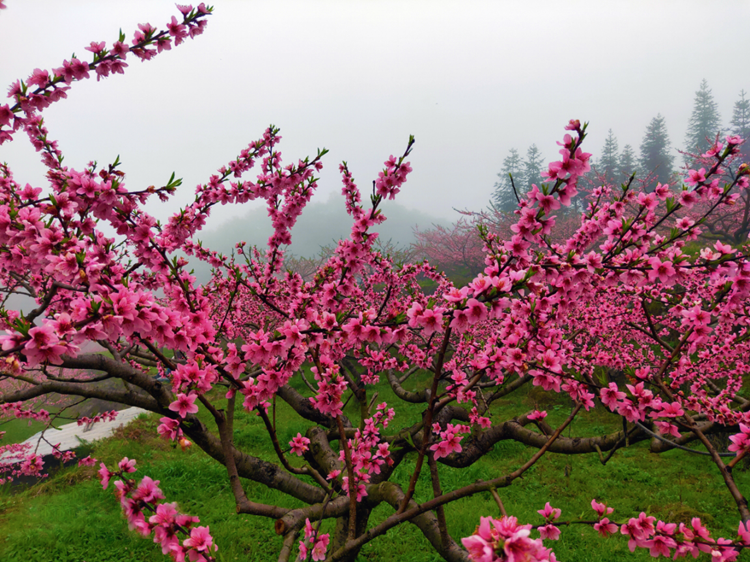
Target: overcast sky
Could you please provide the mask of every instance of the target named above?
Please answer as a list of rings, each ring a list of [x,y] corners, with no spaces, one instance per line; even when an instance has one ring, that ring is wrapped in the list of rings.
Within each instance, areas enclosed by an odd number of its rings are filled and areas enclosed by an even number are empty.
[[[750,3],[745,0],[703,1],[463,1],[262,1],[217,0],[205,34],[147,62],[129,56],[126,74],[74,84],[66,99],[44,112],[52,137],[58,140],[69,165],[81,169],[88,161],[111,162],[119,153],[130,189],[165,183],[173,170],[186,181],[174,203],[149,208],[160,220],[191,199],[195,185],[233,158],[271,122],[282,129],[282,153],[288,162],[328,147],[318,198],[340,191],[338,163],[346,159],[360,187],[370,186],[384,159],[403,150],[411,133],[418,139],[411,160],[414,171],[399,198],[402,205],[454,220],[454,208],[479,209],[486,205],[507,151],[514,146],[523,154],[535,142],[548,161],[555,157],[565,124],[571,117],[591,122],[588,151],[597,154],[610,127],[622,146],[630,143],[637,151],[647,124],[658,113],[664,114],[673,147],[681,148],[694,97],[702,78],[708,79],[725,124],[741,89],[750,90],[747,56],[750,51]],[[89,41],[115,41],[120,27],[130,39],[138,23],[148,22],[160,28],[177,12],[172,2],[159,0],[6,0],[7,9],[0,11],[0,83],[27,77],[34,68],[53,69],[74,52],[83,57]],[[8,161],[20,182],[44,185],[43,170],[27,141],[19,135],[13,143],[0,146],[0,160]],[[247,209],[225,207],[214,213],[208,227],[216,228]]]

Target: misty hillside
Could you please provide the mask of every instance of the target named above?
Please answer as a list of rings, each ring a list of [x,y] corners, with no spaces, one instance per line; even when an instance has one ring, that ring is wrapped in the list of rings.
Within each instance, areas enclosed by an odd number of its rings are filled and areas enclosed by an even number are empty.
[[[287,252],[299,257],[316,257],[322,246],[334,244],[338,240],[349,236],[352,220],[346,212],[343,196],[334,193],[329,196],[327,200],[311,201],[307,206],[292,230],[292,243]],[[245,241],[249,245],[264,246],[273,231],[266,207],[249,210],[244,216],[227,221],[217,229],[201,231],[197,237],[208,248],[228,255],[238,241]],[[447,226],[449,222],[433,215],[406,207],[394,201],[384,201],[380,208],[387,218],[384,223],[373,228],[373,232],[378,232],[382,241],[390,240],[395,246],[403,247],[408,246],[415,241],[413,231],[415,226],[425,229],[435,224]],[[206,281],[211,268],[206,264],[191,260],[191,265],[199,281]]]

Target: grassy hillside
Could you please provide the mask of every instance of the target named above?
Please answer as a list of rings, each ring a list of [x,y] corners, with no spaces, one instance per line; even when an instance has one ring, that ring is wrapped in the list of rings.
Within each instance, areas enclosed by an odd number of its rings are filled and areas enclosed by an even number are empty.
[[[508,512],[517,515],[521,522],[540,523],[542,518],[535,512],[547,501],[563,510],[563,519],[594,516],[589,504],[593,497],[616,508],[614,519],[621,521],[643,510],[665,520],[688,522],[697,515],[716,535],[734,538],[739,518],[717,472],[707,458],[675,450],[659,455],[649,453],[647,442],[619,450],[604,467],[596,455],[582,456],[547,455],[520,480],[500,492]],[[0,559],[4,562],[77,562],[166,561],[158,546],[128,529],[111,488],[103,492],[94,468],[76,467],[63,470],[48,480],[22,492],[12,492],[7,486],[0,490]],[[157,437],[158,416],[143,416],[108,440],[95,444],[92,455],[111,465],[124,456],[138,459],[137,477],[148,475],[159,481],[168,501],[177,501],[182,511],[200,517],[202,525],[209,525],[219,549],[220,560],[275,561],[282,540],[273,533],[273,520],[236,515],[224,468],[195,447],[184,452]],[[651,560],[647,551],[631,554],[623,537],[600,539],[590,528],[573,526],[564,529],[559,542],[548,541],[561,561]],[[466,470],[439,467],[444,491],[512,470],[533,453],[524,446],[513,442],[500,442],[490,454]],[[408,562],[439,561],[419,532],[407,523],[363,548],[359,561],[396,560]],[[472,533],[481,515],[498,515],[498,508],[488,493],[446,506],[450,533],[458,539]],[[237,410],[236,443],[260,457],[275,460],[260,418]],[[596,435],[619,427],[619,419],[600,409],[585,414],[571,427],[572,435]],[[502,420],[532,407],[541,397],[532,390],[526,389],[493,407],[493,419]],[[307,427],[283,404],[278,404],[277,419],[282,443]],[[293,507],[300,503],[250,482],[244,482],[250,499]],[[549,411],[552,426],[569,414],[569,403],[561,396],[558,401],[541,405]],[[420,408],[407,404],[391,427],[395,429],[419,417]],[[398,469],[393,480],[405,484],[415,464],[411,456]],[[740,490],[750,490],[750,471],[738,468],[735,473]],[[431,497],[430,482],[424,477],[417,489],[417,502]],[[379,401],[398,402],[385,384],[379,384]],[[393,512],[389,506],[376,508],[370,523],[378,522]],[[346,413],[356,419],[355,407],[350,404]]]

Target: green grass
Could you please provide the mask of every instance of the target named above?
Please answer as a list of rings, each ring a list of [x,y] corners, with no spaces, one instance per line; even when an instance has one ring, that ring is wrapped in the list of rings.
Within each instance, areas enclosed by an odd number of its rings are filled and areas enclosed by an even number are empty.
[[[34,420],[25,420],[13,418],[0,423],[0,432],[5,432],[0,444],[17,443],[24,441],[38,432],[45,428],[45,424]]]
[[[618,451],[606,466],[602,466],[597,455],[571,456],[549,454],[510,487],[498,490],[509,513],[516,515],[522,523],[541,523],[541,517],[535,512],[547,501],[563,510],[563,519],[593,518],[592,497],[617,509],[612,518],[620,521],[644,511],[666,520],[687,522],[698,515],[716,536],[734,537],[739,517],[716,469],[707,458],[675,450],[659,455],[648,452],[648,443],[640,443]],[[59,562],[165,561],[158,545],[128,529],[111,488],[103,492],[93,467],[63,469],[48,480],[22,492],[14,494],[6,487],[0,490],[0,559],[4,562]],[[276,560],[282,539],[273,533],[273,520],[236,515],[224,468],[194,447],[185,452],[158,438],[155,430],[159,416],[143,416],[109,439],[94,445],[93,455],[111,466],[123,456],[138,459],[138,476],[148,475],[159,481],[168,501],[177,501],[183,512],[201,517],[201,525],[209,525],[223,561],[243,560],[256,561]],[[559,541],[548,541],[560,560],[582,561],[651,560],[647,551],[631,554],[623,537],[601,539],[588,526],[565,527]],[[489,454],[466,470],[440,466],[441,484],[446,491],[514,470],[534,453],[516,442],[499,442]],[[363,548],[358,561],[393,560],[408,562],[430,562],[440,560],[416,528],[408,524],[395,528]],[[529,386],[493,406],[493,421],[499,421],[538,405],[548,410],[553,427],[570,413],[570,403],[564,396],[547,399]],[[489,494],[480,494],[445,506],[450,532],[456,540],[473,533],[481,515],[498,515],[498,508]],[[262,459],[276,461],[260,418],[237,410],[235,443]],[[619,419],[599,409],[582,415],[572,426],[572,435],[596,435],[619,427]],[[276,416],[282,444],[309,426],[278,400]],[[247,480],[244,485],[250,500],[293,507],[302,504]],[[419,419],[422,407],[402,404],[389,432]],[[391,479],[405,487],[415,463],[415,455],[407,457]],[[433,496],[426,469],[416,489],[416,501],[424,501]],[[386,383],[377,385],[378,402],[399,403]],[[393,512],[391,506],[381,505],[371,514],[370,525],[379,523]],[[740,491],[750,490],[750,471],[734,470]],[[344,412],[357,421],[357,406],[351,402]],[[410,390],[423,386],[426,381],[415,378],[407,383]],[[332,521],[323,525],[324,532],[332,531]],[[210,424],[209,415],[201,410],[202,419]],[[302,392],[302,381],[293,381]]]

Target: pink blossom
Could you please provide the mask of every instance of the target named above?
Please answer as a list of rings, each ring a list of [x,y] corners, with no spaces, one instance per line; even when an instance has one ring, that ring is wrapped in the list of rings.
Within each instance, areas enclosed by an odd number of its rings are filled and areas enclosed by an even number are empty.
[[[107,489],[111,476],[112,476],[104,464],[105,463],[100,463],[100,468],[98,472],[103,489]]]
[[[556,373],[562,373],[562,368],[561,359],[559,355],[554,351],[548,348],[541,356],[541,360],[543,365],[546,369]]]
[[[475,324],[483,321],[487,316],[487,310],[486,306],[474,298],[470,298],[467,302],[467,313],[468,319],[471,324]]]
[[[478,534],[475,534],[468,537],[462,538],[461,541],[463,545],[467,550],[470,558],[473,562],[493,562],[498,559],[495,555],[492,543]]]
[[[177,395],[177,400],[169,405],[169,409],[178,413],[180,417],[185,418],[187,414],[196,414],[199,410],[198,406],[194,403],[198,395],[191,391],[188,395],[181,393]]]
[[[664,184],[658,183],[654,190],[654,192],[660,200],[664,200],[671,196],[669,188],[669,184]]]
[[[609,383],[608,387],[600,388],[600,398],[603,404],[604,404],[614,411],[617,408],[619,401],[624,399],[627,395],[625,393],[620,391],[615,383]]]
[[[125,59],[129,50],[129,46],[119,41],[114,43],[110,53],[121,58],[121,59]]]
[[[329,534],[323,534],[317,539],[313,548],[312,555],[312,561],[324,561],[329,541]]]
[[[125,457],[119,461],[118,466],[121,471],[127,473],[131,473],[137,470],[135,467],[136,461],[135,459],[129,459]]]
[[[558,540],[560,535],[560,530],[557,526],[550,524],[538,528],[542,539]]]
[[[596,511],[599,517],[613,513],[614,508],[608,507],[604,504],[592,499],[591,504],[592,508]]]
[[[676,547],[677,543],[671,538],[660,535],[656,535],[651,539],[643,543],[643,547],[649,548],[651,556],[657,558],[660,554],[668,558],[671,556],[671,549]]]
[[[544,509],[538,511],[539,514],[543,516],[547,520],[553,520],[551,521],[557,520],[560,516],[562,511],[558,508],[552,508],[549,502],[546,502]]]
[[[677,438],[681,437],[678,427],[671,423],[662,421],[655,421],[654,424],[657,427],[658,431],[664,435],[671,435]]]
[[[80,459],[78,463],[78,466],[94,466],[98,460],[90,456],[87,456],[87,457]]]
[[[469,288],[467,287],[462,287],[460,290],[454,287],[449,291],[442,296],[449,302],[453,303],[457,303],[461,302],[465,300],[468,294]]]
[[[141,500],[148,503],[153,503],[165,497],[162,492],[158,487],[159,481],[152,480],[149,476],[145,476],[140,483],[131,497],[135,500]]]
[[[648,260],[651,269],[648,273],[649,279],[652,283],[658,278],[663,283],[669,286],[673,283],[673,279],[676,274],[672,262],[666,260],[662,262],[659,258],[655,257]]]
[[[727,244],[725,244],[720,241],[715,241],[714,247],[720,254],[725,255],[729,255],[733,254],[737,251]]]
[[[159,435],[168,440],[174,440],[181,436],[182,432],[179,426],[179,421],[167,417],[163,417],[159,419],[161,423],[157,429]]]
[[[308,547],[305,541],[299,541],[299,553],[298,560],[303,561],[307,560],[308,554]]]
[[[298,456],[302,456],[308,449],[309,443],[310,445],[310,440],[299,433],[289,443],[292,452],[298,455]]]
[[[437,459],[447,456],[453,452],[461,452],[462,448],[459,442],[464,438],[458,434],[462,431],[460,425],[447,424],[446,430],[440,432],[440,441],[432,445],[430,448],[434,453],[434,458]]]
[[[653,211],[657,206],[659,204],[655,193],[645,193],[641,192],[638,196],[638,203],[643,206],[650,211]]]
[[[697,196],[696,196],[695,192],[691,191],[681,191],[679,199],[679,203],[683,206],[687,208],[691,208],[698,200]]]
[[[10,124],[11,120],[15,116],[8,105],[0,105],[0,127]]]
[[[453,328],[456,332],[461,333],[467,330],[471,324],[470,316],[467,310],[456,309],[453,314],[453,318],[450,323],[450,327]]]
[[[217,546],[212,544],[214,543],[209,531],[209,526],[202,526],[191,529],[189,538],[183,541],[183,546],[191,548],[199,552],[209,552],[212,546],[213,546],[214,551],[218,550]]]
[[[743,451],[750,448],[750,426],[743,423],[739,423],[740,433],[730,436],[729,438],[732,443],[728,448],[729,451],[735,452],[739,455]]]
[[[599,532],[600,535],[605,538],[617,532],[618,526],[610,521],[607,517],[602,517],[600,521],[594,524],[594,529]]]
[[[91,42],[89,46],[84,49],[95,54],[97,54],[104,50],[106,43],[104,42]]]
[[[704,167],[699,170],[692,170],[692,169],[688,171],[688,177],[685,181],[686,184],[693,186],[701,182],[706,182],[706,171]]]

